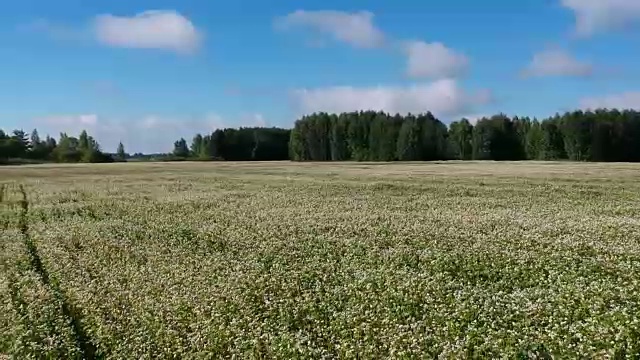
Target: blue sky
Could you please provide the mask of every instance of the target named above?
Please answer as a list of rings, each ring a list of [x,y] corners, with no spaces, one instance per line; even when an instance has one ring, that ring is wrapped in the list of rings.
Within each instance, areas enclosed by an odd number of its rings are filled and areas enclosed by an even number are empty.
[[[277,1],[237,0],[233,2],[194,0],[114,0],[89,3],[81,0],[27,0],[7,3],[0,17],[0,81],[0,128],[38,128],[43,133],[76,132],[86,128],[110,151],[122,140],[129,151],[169,151],[175,138],[193,136],[195,132],[209,132],[218,127],[264,125],[289,127],[300,114],[316,111],[337,112],[370,108],[394,112],[432,111],[446,123],[464,116],[473,118],[498,112],[543,117],[559,111],[600,106],[640,108],[640,71],[636,66],[640,51],[640,0],[545,0],[351,1]]]

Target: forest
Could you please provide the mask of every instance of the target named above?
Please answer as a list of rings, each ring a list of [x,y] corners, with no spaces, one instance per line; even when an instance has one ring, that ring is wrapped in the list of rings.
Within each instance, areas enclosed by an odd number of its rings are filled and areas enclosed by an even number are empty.
[[[174,148],[171,157],[178,159],[219,160],[236,161],[256,161],[287,160],[289,156],[289,148],[290,130],[277,128],[268,128],[255,127],[236,129],[232,128],[218,129],[208,135],[196,134],[193,138],[189,147],[184,137],[174,142]]]
[[[62,132],[58,140],[48,136],[42,140],[35,129],[30,135],[19,129],[9,134],[0,130],[0,163],[12,163],[19,159],[38,162],[102,162],[142,160],[202,160],[253,161],[287,160],[302,161],[419,161],[442,160],[560,160],[610,162],[640,162],[640,112],[632,110],[599,109],[594,111],[573,111],[540,120],[528,117],[509,116],[500,114],[480,119],[474,124],[464,118],[446,125],[429,112],[421,114],[393,115],[382,112],[364,111],[337,114],[317,113],[304,116],[295,122],[293,129],[251,127],[218,129],[209,134],[196,134],[189,142],[183,137],[174,142],[172,152],[165,154],[127,154],[121,142],[115,153],[104,153],[95,139],[84,131],[76,138]]]
[[[509,117],[503,114],[480,119],[473,125],[467,118],[453,122],[447,126],[430,113],[404,116],[371,111],[336,114],[318,113],[306,116],[296,122],[291,134],[290,147],[291,160],[334,161],[354,160],[359,161],[417,161],[440,160],[529,160],[618,161],[636,162],[640,160],[640,113],[632,110],[614,110],[600,109],[595,111],[576,111],[554,116],[541,121],[527,117]]]
[[[263,161],[288,159],[288,146],[290,135],[290,130],[273,128],[243,128],[237,129],[230,128],[216,130],[208,135],[196,134],[189,145],[185,139],[180,139],[174,143],[174,148],[171,153],[159,154],[128,154],[120,142],[115,153],[103,152],[98,142],[84,130],[77,138],[62,132],[58,140],[47,135],[45,139],[41,139],[36,128],[30,135],[21,130],[14,130],[10,135],[0,129],[0,164],[14,164],[48,162],[68,163],[83,162],[92,163],[122,161],[170,161],[193,160]]]
[[[0,129],[0,164],[13,164],[47,162],[57,162],[64,163],[87,162],[91,163],[106,162],[114,162],[117,158],[101,151],[100,146],[96,140],[85,131],[82,131],[78,137],[69,136],[67,133],[61,133],[59,139],[57,140],[47,135],[44,139],[41,139],[36,128],[29,135],[22,130],[14,130],[10,135]]]

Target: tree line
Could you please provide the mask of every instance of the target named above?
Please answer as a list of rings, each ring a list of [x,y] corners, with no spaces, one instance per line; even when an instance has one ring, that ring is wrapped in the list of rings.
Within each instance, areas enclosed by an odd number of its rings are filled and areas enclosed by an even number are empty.
[[[240,161],[257,161],[288,160],[290,130],[278,128],[244,127],[237,129],[233,128],[219,129],[207,135],[195,134],[189,146],[184,138],[177,140],[174,144],[172,156],[176,159],[217,160]]]
[[[57,140],[49,136],[41,139],[36,129],[30,135],[19,129],[7,134],[0,129],[0,163],[11,163],[17,159],[36,162],[96,162],[162,160],[213,160],[246,161],[290,160],[299,161],[418,161],[441,160],[554,160],[593,161],[640,161],[640,111],[599,109],[594,111],[573,111],[540,120],[527,117],[510,117],[502,114],[481,118],[474,124],[465,118],[446,125],[429,112],[422,114],[393,115],[382,112],[364,111],[336,114],[316,113],[305,116],[296,121],[292,129],[255,127],[218,129],[209,134],[196,134],[189,143],[183,138],[176,141],[172,152],[165,154],[127,154],[121,142],[114,154],[103,152],[96,140],[83,130],[77,138],[62,132]]]
[[[86,162],[90,163],[107,162],[111,162],[125,159],[124,147],[120,143],[117,154],[113,155],[102,152],[100,146],[96,140],[85,131],[82,131],[78,137],[70,136],[66,133],[61,133],[58,140],[48,135],[42,140],[36,128],[29,135],[22,130],[15,130],[9,134],[0,129],[0,164],[13,163],[36,162],[58,162],[65,163]]]
[[[291,132],[290,147],[290,159],[298,161],[417,161],[440,160],[552,160],[595,161],[640,161],[640,112],[629,110],[617,110],[599,109],[594,111],[576,111],[560,114],[541,120],[524,117],[510,117],[500,114],[480,119],[473,125],[467,118],[456,121],[447,126],[428,112],[424,114],[392,115],[383,112],[365,111],[338,114],[316,113],[303,117],[296,122]]]
[[[258,161],[285,160],[289,158],[289,149],[290,129],[254,127],[252,128],[233,128],[219,129],[207,135],[196,134],[189,145],[183,137],[176,141],[172,152],[168,153],[148,154],[137,153],[133,154],[126,153],[123,144],[119,143],[116,153],[111,154],[102,151],[97,141],[84,130],[77,138],[62,132],[58,140],[47,135],[45,139],[41,139],[36,128],[29,135],[22,130],[15,130],[9,135],[0,129],[0,164],[15,164],[35,162],[58,162],[63,163],[86,162],[141,161],[217,160],[240,161]]]

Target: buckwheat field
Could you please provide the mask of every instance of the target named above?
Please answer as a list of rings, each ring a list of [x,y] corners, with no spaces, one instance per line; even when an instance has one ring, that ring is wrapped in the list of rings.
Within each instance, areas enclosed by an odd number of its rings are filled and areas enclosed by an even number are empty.
[[[65,359],[80,358],[130,359],[301,358],[593,358],[634,358],[640,355],[640,165],[556,163],[448,163],[364,164],[275,163],[186,163],[29,166],[0,168],[0,357]]]

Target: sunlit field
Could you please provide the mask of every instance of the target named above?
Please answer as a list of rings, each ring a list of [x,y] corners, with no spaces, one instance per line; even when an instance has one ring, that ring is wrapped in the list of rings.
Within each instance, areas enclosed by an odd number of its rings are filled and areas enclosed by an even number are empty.
[[[65,359],[70,358],[145,359],[292,358],[531,358],[550,355],[559,358],[631,358],[640,351],[640,164],[524,163],[460,162],[442,163],[177,163],[0,167],[0,337],[0,357]]]

